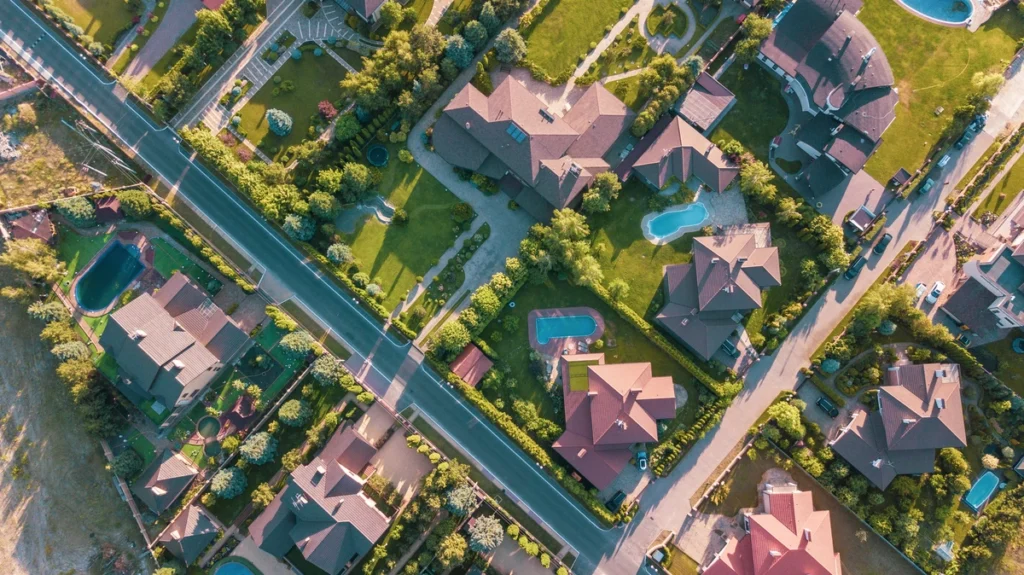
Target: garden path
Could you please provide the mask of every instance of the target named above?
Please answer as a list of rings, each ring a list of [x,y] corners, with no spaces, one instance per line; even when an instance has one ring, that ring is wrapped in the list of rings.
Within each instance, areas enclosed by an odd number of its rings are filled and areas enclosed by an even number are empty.
[[[203,7],[202,0],[161,0],[170,2],[162,21],[155,31],[125,70],[124,76],[142,78],[153,68],[163,55],[167,53],[196,20],[196,12]],[[117,57],[112,57],[108,62],[108,66],[112,66]]]
[[[450,260],[460,251],[461,243],[458,238],[470,238],[479,231],[480,227],[486,222],[481,218],[477,218],[468,234],[463,234],[456,238],[456,242],[439,258],[438,262],[423,274],[424,280],[412,287],[408,296],[395,310],[392,315],[394,317],[412,308],[417,300],[425,293],[433,277],[437,276],[445,267]],[[454,301],[456,295],[462,293],[466,285],[465,280],[460,288],[448,297],[447,301]],[[466,262],[467,266],[473,259],[472,258]]]
[[[646,24],[650,11],[640,14],[638,25],[641,32],[647,40],[650,47],[660,54],[668,52],[673,54],[685,46],[696,31],[697,17],[688,2],[676,2],[672,0],[656,0],[653,8],[659,5],[675,4],[687,17],[687,28],[682,37],[652,35],[648,30]]]

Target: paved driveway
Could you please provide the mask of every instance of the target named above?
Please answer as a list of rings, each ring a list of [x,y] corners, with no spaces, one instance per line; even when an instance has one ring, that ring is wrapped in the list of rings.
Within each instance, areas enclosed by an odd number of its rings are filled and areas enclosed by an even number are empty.
[[[941,281],[947,286],[936,304],[927,303],[924,296],[919,300],[918,305],[929,317],[933,317],[938,313],[941,306],[953,292],[956,284],[956,254],[952,232],[936,233],[928,240],[926,249],[908,270],[902,283],[914,286],[919,283],[925,283],[929,292],[936,281]]]
[[[170,2],[168,9],[158,27],[129,65],[125,72],[126,76],[137,77],[144,77],[188,29],[196,19],[195,12],[204,7],[201,0],[162,0]]]

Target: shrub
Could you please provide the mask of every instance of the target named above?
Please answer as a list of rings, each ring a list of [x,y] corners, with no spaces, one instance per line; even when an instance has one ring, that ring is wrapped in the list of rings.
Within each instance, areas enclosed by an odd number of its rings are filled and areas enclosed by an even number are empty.
[[[456,515],[464,517],[470,513],[477,503],[477,497],[473,487],[468,484],[462,484],[455,487],[448,492],[446,507],[449,511]]]
[[[305,402],[299,399],[293,399],[284,403],[278,411],[278,418],[282,424],[292,427],[299,427],[303,426],[307,423],[312,414],[311,410]]]
[[[837,372],[840,368],[840,364],[838,360],[832,358],[828,358],[822,362],[821,367],[822,371],[827,374],[832,374]]]
[[[111,471],[118,476],[128,481],[134,478],[143,469],[143,461],[140,455],[133,449],[127,449],[115,457],[111,465]]]
[[[315,233],[316,226],[313,220],[307,217],[294,214],[288,214],[285,218],[282,228],[287,235],[292,238],[299,241],[309,241]]]
[[[77,227],[87,227],[95,225],[96,221],[96,211],[91,201],[84,197],[79,196],[75,196],[59,202],[55,205],[58,213],[68,220],[72,224]]]
[[[468,528],[470,549],[479,552],[488,552],[496,548],[502,542],[504,535],[500,520],[493,516],[485,516],[477,518],[474,524]]]
[[[278,136],[283,137],[287,135],[291,132],[293,125],[292,118],[285,112],[275,108],[271,108],[266,113],[266,118],[268,122],[268,127],[271,132]]]
[[[253,490],[251,496],[253,507],[257,510],[261,510],[266,508],[273,500],[276,495],[268,483],[262,483]]]
[[[340,265],[345,265],[353,263],[355,259],[354,255],[350,246],[340,242],[331,245],[327,250],[326,254],[329,260],[334,263]]]
[[[215,496],[221,499],[231,499],[241,494],[247,485],[247,479],[243,471],[237,467],[230,467],[218,471],[211,480],[210,489]]]
[[[132,189],[117,192],[117,197],[123,210],[127,216],[136,219],[146,219],[152,212],[151,200],[147,192],[139,189]]]
[[[511,524],[506,528],[506,533],[510,538],[514,539],[518,539],[520,532],[520,527],[516,524]]]
[[[997,456],[990,454],[986,454],[982,457],[981,462],[984,468],[990,470],[994,470],[998,468],[1000,464],[999,458]]]
[[[298,324],[277,307],[272,305],[265,306],[265,312],[268,317],[273,323],[276,328],[290,332],[294,331],[298,328]]]
[[[310,334],[304,330],[294,332],[286,335],[282,338],[278,345],[289,360],[295,361],[305,358],[313,349],[316,343]]]
[[[256,465],[261,465],[272,460],[276,454],[277,444],[277,440],[267,432],[263,431],[251,435],[244,441],[239,449],[239,454],[242,459],[251,464]]]
[[[326,387],[339,384],[342,377],[347,373],[341,361],[331,355],[325,354],[316,359],[311,370],[311,374],[316,382],[320,385]]]
[[[414,158],[410,151],[404,148],[398,151],[398,159],[404,163],[408,164],[413,162]]]

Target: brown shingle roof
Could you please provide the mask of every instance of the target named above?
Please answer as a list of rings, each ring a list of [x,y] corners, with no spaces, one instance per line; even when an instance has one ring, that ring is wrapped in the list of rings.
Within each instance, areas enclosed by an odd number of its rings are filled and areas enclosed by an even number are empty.
[[[198,472],[187,458],[166,448],[134,482],[131,488],[136,497],[144,503],[155,513],[159,515],[171,505],[189,485]]]
[[[828,154],[852,172],[860,171],[866,163],[868,159],[881,144],[881,139],[872,141],[860,133],[852,129],[846,129],[844,125],[835,137],[824,146],[823,151]]]
[[[11,234],[16,239],[38,239],[46,243],[50,243],[54,239],[55,233],[55,229],[46,210],[36,210],[30,212],[11,222]]]
[[[703,132],[709,129],[735,100],[735,96],[727,88],[706,72],[701,72],[692,88],[685,96],[680,108],[681,115]]]
[[[195,505],[189,505],[165,530],[159,540],[167,550],[182,560],[186,565],[190,565],[196,561],[204,549],[217,537],[218,528],[202,507]]]
[[[632,165],[632,169],[653,185],[660,188],[665,186],[673,177],[684,182],[694,175],[714,190],[720,192],[726,189],[739,172],[739,167],[731,162],[721,151],[695,129],[676,115],[659,131],[652,130],[643,138],[651,140],[649,144],[642,142],[637,147],[643,146],[645,150]]]
[[[862,0],[798,0],[786,15],[777,25],[761,47],[763,53],[792,76],[796,76],[798,67],[833,22],[838,14],[844,10],[857,13],[862,5]]]
[[[451,370],[470,386],[475,387],[493,365],[493,363],[474,343],[469,343],[454,361],[450,365]]]

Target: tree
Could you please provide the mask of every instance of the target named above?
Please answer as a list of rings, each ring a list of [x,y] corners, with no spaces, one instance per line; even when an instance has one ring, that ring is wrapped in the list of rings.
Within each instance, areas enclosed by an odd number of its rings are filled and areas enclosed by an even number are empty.
[[[982,98],[993,98],[1005,84],[1005,78],[1002,73],[996,72],[987,73],[979,71],[972,76],[971,83],[976,94]]]
[[[304,242],[312,239],[316,229],[315,223],[310,218],[296,214],[288,214],[285,218],[282,228],[287,235],[293,239]]]
[[[341,184],[341,193],[345,201],[350,202],[357,200],[363,194],[370,189],[373,184],[373,177],[368,167],[362,163],[349,162],[344,165]]]
[[[265,431],[261,431],[253,434],[246,438],[239,449],[239,456],[247,462],[253,465],[261,465],[272,460],[276,454],[277,444],[277,439]]]
[[[768,37],[771,33],[773,29],[773,23],[772,19],[750,12],[744,20],[742,26],[742,32],[746,38],[755,40],[759,43]]]
[[[82,393],[87,390],[89,384],[98,373],[90,360],[86,359],[70,359],[59,364],[56,371],[59,380],[71,390],[73,396]]]
[[[19,272],[31,279],[46,283],[54,283],[64,276],[66,272],[65,264],[57,259],[56,251],[51,247],[40,240],[32,238],[33,239],[10,240],[6,242],[6,250],[0,254],[0,264]]]
[[[290,472],[293,471],[303,463],[304,459],[302,448],[295,448],[285,453],[282,457],[282,465],[286,471]]]
[[[446,57],[450,59],[460,70],[467,68],[472,62],[474,55],[474,47],[459,34],[455,34],[448,37],[445,52]]]
[[[315,360],[311,370],[311,374],[316,382],[323,387],[338,386],[342,377],[346,372],[341,361],[328,354],[324,354]]]
[[[116,475],[126,480],[132,480],[143,468],[143,461],[140,455],[133,449],[128,448],[116,456],[111,465],[111,471]]]
[[[306,403],[300,399],[293,399],[284,403],[278,411],[278,418],[282,424],[292,427],[300,427],[308,423],[312,413],[310,409]]]
[[[628,297],[630,290],[630,286],[623,278],[617,278],[608,285],[608,290],[609,294],[614,301],[620,301]]]
[[[265,112],[269,130],[276,135],[282,137],[286,136],[292,131],[293,123],[291,116],[285,112],[276,108],[272,108]]]
[[[343,243],[339,242],[328,247],[326,255],[330,261],[338,265],[347,265],[353,263],[355,260],[351,247]]]
[[[379,19],[380,25],[386,29],[392,29],[402,21],[402,13],[403,9],[401,4],[392,0],[388,0],[381,5]]]
[[[232,453],[236,451],[240,445],[240,440],[237,435],[232,434],[224,438],[222,445],[222,449],[227,453]]]
[[[76,196],[61,201],[56,204],[57,211],[71,223],[77,227],[89,227],[95,225],[96,221],[96,211],[94,206],[90,200],[81,196]]]
[[[334,105],[328,100],[323,100],[318,103],[318,111],[323,119],[328,122],[334,119],[338,115],[338,111]]]
[[[244,472],[237,467],[230,467],[218,471],[211,480],[210,489],[215,496],[221,499],[231,499],[241,494],[247,485],[247,479]]]
[[[994,470],[998,468],[1000,464],[999,458],[997,456],[990,454],[986,454],[981,458],[981,462],[984,467],[989,470]]]
[[[596,176],[583,196],[582,208],[585,212],[590,213],[609,212],[612,200],[617,199],[622,186],[617,176],[611,172],[602,172]]]
[[[319,191],[310,194],[308,200],[310,212],[313,216],[321,220],[330,221],[334,219],[340,211],[341,207],[337,199],[330,193]]]
[[[795,405],[785,402],[778,402],[769,407],[766,413],[770,419],[775,421],[777,426],[784,432],[794,439],[800,439],[804,437],[806,430],[800,418],[800,410]]]
[[[483,323],[487,323],[496,316],[500,312],[502,304],[500,299],[494,292],[489,285],[485,285],[474,291],[471,296],[471,302],[472,306],[477,312]]]
[[[64,304],[58,298],[48,302],[35,302],[28,306],[28,314],[34,319],[49,323],[53,321],[69,321],[71,316]]]
[[[780,221],[788,225],[794,225],[802,220],[802,215],[798,209],[799,205],[796,200],[790,197],[782,197],[779,201],[776,207],[776,214]]]
[[[221,10],[214,11],[203,9],[196,12],[196,26],[197,34],[192,46],[198,60],[207,60],[211,57],[222,52],[232,37],[232,26]]]
[[[445,357],[451,357],[460,352],[469,344],[471,338],[470,334],[465,325],[458,321],[447,321],[435,337],[434,341],[434,345]]]
[[[525,42],[519,32],[512,28],[507,28],[499,33],[494,42],[494,47],[498,60],[507,64],[515,64],[523,60],[527,54],[527,47]]]
[[[51,353],[62,361],[66,361],[74,359],[90,359],[91,353],[86,345],[80,341],[72,341],[65,343],[59,344],[51,349]]]
[[[472,486],[464,483],[452,488],[448,493],[446,507],[450,512],[461,517],[467,516],[473,509],[477,502],[477,496]]]
[[[116,196],[125,214],[131,218],[136,219],[145,219],[152,213],[152,205],[150,197],[145,191],[138,189],[130,189],[117,192]]]
[[[488,29],[480,22],[476,20],[472,20],[465,25],[462,33],[464,38],[472,47],[474,51],[478,51],[483,48],[489,37]]]
[[[493,5],[489,0],[483,4],[479,17],[479,21],[486,29],[489,35],[493,34],[499,30],[502,23],[497,16]]]
[[[294,361],[303,359],[312,351],[316,342],[308,332],[301,330],[285,335],[278,344],[282,351],[288,359]]]
[[[37,125],[37,115],[33,105],[29,102],[22,102],[17,105],[17,113],[18,127],[24,130],[32,129]]]
[[[69,321],[53,321],[46,325],[40,334],[41,339],[55,345],[78,341],[78,337],[71,325]]]
[[[762,204],[770,205],[775,202],[776,188],[772,182],[774,178],[774,174],[768,166],[761,161],[745,163],[740,170],[740,188],[743,193],[752,197]]]
[[[252,492],[251,497],[254,508],[258,511],[266,508],[273,500],[276,495],[268,483],[260,483]]]
[[[342,143],[346,142],[356,136],[362,128],[356,116],[353,112],[347,112],[339,117],[335,123],[334,128],[334,138],[338,141]]]
[[[468,531],[469,535],[469,545],[471,550],[484,553],[488,552],[496,548],[502,542],[504,535],[501,522],[494,516],[489,516],[478,517],[473,525],[469,527]]]
[[[604,279],[600,265],[591,252],[590,231],[585,216],[567,208],[554,211],[550,226],[536,225],[531,229],[531,236],[539,240],[545,251],[550,254],[555,264],[566,271],[574,283],[581,285],[597,285]]]
[[[324,169],[319,171],[316,177],[316,186],[319,192],[330,195],[338,194],[341,191],[344,174],[342,170],[334,169]]]
[[[440,542],[437,552],[437,559],[440,565],[446,569],[451,566],[459,564],[464,560],[467,547],[466,539],[462,535],[453,532],[449,534]]]

